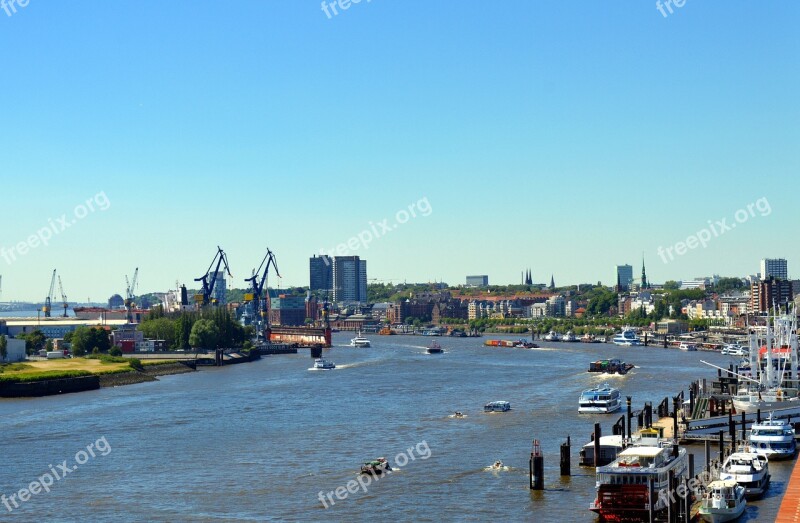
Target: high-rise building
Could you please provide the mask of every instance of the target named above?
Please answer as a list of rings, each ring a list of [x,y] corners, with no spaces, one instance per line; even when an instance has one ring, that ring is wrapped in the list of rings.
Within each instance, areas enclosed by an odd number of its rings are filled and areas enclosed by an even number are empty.
[[[761,271],[760,276],[761,280],[767,280],[773,277],[779,279],[788,279],[787,260],[781,258],[777,259],[761,259]]]
[[[627,265],[620,265],[616,266],[616,286],[618,291],[625,291],[630,290],[630,288],[633,283],[633,270],[632,266],[625,264]]]
[[[216,300],[217,305],[226,305],[226,291],[227,289],[224,271],[220,271],[216,273],[216,278],[211,298],[212,300]],[[211,281],[214,277],[213,273],[209,273],[209,286]]]
[[[769,311],[775,307],[785,306],[793,298],[791,281],[778,279],[772,276],[771,278],[757,282],[753,282],[751,286],[750,305],[750,311],[757,313],[764,313]]]
[[[471,287],[484,287],[489,285],[489,280],[488,275],[473,275],[466,277],[466,286]]]
[[[337,303],[352,303],[357,302],[367,304],[367,269],[366,260],[362,260],[357,256],[348,256],[338,257],[333,258],[332,268],[333,284],[333,301]]]
[[[333,261],[328,255],[322,255],[318,257],[315,254],[309,261],[310,287],[311,292],[321,290],[325,291],[332,290],[333,274]]]

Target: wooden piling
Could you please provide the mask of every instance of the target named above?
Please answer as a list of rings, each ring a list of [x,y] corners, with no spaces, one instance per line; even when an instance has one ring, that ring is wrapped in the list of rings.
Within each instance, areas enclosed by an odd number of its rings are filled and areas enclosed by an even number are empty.
[[[541,451],[539,440],[533,440],[533,448],[530,461],[530,486],[531,490],[544,490],[544,470],[543,457]]]
[[[594,430],[594,450],[593,448],[594,454],[594,463],[595,467],[599,467],[600,453],[601,424],[596,422]]]
[[[560,459],[561,476],[571,476],[571,441],[569,435],[566,441],[567,442],[561,445],[561,461]]]

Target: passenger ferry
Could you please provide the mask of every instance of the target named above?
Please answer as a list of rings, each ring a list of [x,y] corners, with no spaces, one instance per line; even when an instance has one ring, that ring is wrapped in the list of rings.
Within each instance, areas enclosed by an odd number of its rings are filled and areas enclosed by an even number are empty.
[[[600,515],[600,521],[649,521],[649,505],[652,501],[654,515],[660,516],[666,513],[669,487],[669,472],[672,471],[679,480],[688,474],[688,462],[687,451],[675,445],[664,443],[655,446],[631,446],[619,453],[618,458],[608,465],[597,468],[597,499],[589,505],[590,510]]]
[[[613,343],[617,345],[624,346],[638,346],[642,345],[641,339],[637,336],[632,328],[624,328],[620,334],[616,335],[613,339]]]
[[[746,452],[735,452],[728,457],[725,461],[720,472],[720,480],[734,480],[745,488],[745,495],[747,499],[753,499],[762,496],[768,488],[770,481],[770,477],[768,461],[768,457],[759,454]]]
[[[701,519],[709,523],[721,523],[735,520],[741,516],[746,508],[745,489],[732,480],[718,480],[710,483],[703,497],[698,513]]]
[[[569,331],[563,336],[562,341],[567,342],[576,342],[577,338],[576,337],[572,331]]]
[[[350,347],[356,347],[367,348],[371,346],[370,342],[367,338],[363,337],[360,331],[359,331],[356,337],[351,340]]]
[[[554,342],[561,341],[561,338],[559,334],[554,331],[551,330],[548,334],[543,337],[544,341],[550,341]]]
[[[770,414],[770,418],[759,423],[754,423],[749,433],[747,450],[751,453],[755,453],[766,457],[771,460],[789,459],[794,457],[796,450],[795,433],[794,428],[784,420],[773,420]]]
[[[580,395],[578,413],[600,413],[605,414],[614,412],[620,409],[622,405],[620,391],[607,384],[603,384],[602,386],[593,388],[585,391]]]

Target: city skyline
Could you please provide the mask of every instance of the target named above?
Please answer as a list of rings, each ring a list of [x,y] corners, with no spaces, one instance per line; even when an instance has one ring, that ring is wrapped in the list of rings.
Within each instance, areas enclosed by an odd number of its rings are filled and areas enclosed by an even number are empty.
[[[102,301],[125,291],[125,276],[140,268],[140,291],[164,291],[203,275],[218,244],[229,254],[233,276],[227,286],[241,289],[269,247],[277,254],[283,278],[270,277],[270,287],[308,286],[308,258],[314,254],[353,255],[369,261],[370,280],[459,283],[472,274],[489,274],[491,283],[516,283],[521,268],[531,267],[535,283],[598,282],[613,287],[616,264],[638,265],[644,251],[649,279],[657,283],[706,275],[741,276],[757,273],[761,257],[775,255],[796,263],[800,248],[787,240],[800,212],[792,197],[798,190],[797,124],[800,71],[793,20],[800,11],[797,5],[686,5],[665,18],[650,4],[634,5],[509,2],[493,9],[452,4],[370,2],[328,18],[316,4],[240,2],[232,9],[190,9],[159,3],[157,15],[137,4],[102,5],[31,3],[10,17],[0,12],[0,41],[8,50],[3,69],[27,87],[13,90],[3,108],[4,152],[0,160],[4,189],[0,300],[44,300],[53,268],[59,269],[68,299]],[[199,30],[175,34],[171,28],[188,25]],[[211,46],[207,35],[225,35]],[[140,37],[144,26],[154,37]]]

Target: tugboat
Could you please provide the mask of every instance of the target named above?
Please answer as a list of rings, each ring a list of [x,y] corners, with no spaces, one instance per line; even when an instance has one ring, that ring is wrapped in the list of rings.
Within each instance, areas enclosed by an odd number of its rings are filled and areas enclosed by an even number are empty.
[[[718,480],[710,483],[704,496],[699,511],[700,517],[705,521],[711,523],[721,523],[731,521],[741,516],[746,507],[745,492],[745,488],[739,485],[733,480]]]
[[[426,350],[427,354],[439,354],[443,352],[443,351],[440,345],[434,341],[428,346]]]
[[[366,462],[362,465],[360,469],[362,474],[370,474],[374,476],[380,475],[382,474],[389,473],[393,470],[384,456],[372,461]]]

